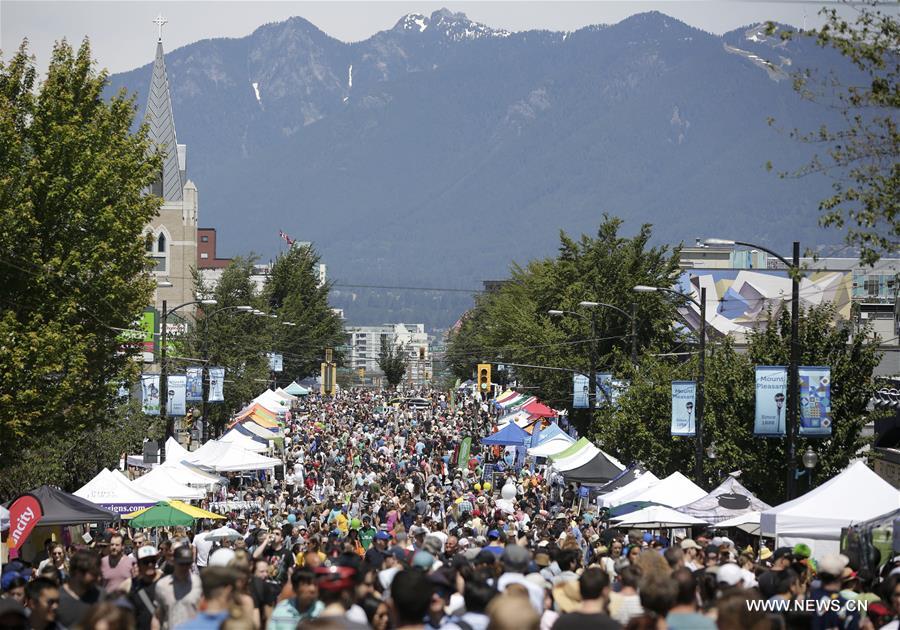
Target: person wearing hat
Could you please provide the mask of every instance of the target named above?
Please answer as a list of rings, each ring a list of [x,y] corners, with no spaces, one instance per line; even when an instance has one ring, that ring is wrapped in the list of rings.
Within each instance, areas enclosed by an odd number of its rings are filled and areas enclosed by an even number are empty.
[[[162,572],[157,569],[158,555],[157,549],[151,545],[143,545],[135,550],[134,554],[136,559],[137,571],[137,576],[126,580],[121,584],[121,589],[126,595],[134,609],[134,613],[137,630],[150,630],[155,610],[153,602],[155,582],[162,577]]]
[[[763,546],[760,550],[758,555],[759,563],[764,566],[769,567],[771,566],[771,559],[773,555],[772,551],[769,547]]]
[[[374,535],[373,545],[365,552],[364,561],[377,570],[381,569],[385,559],[388,540],[392,537],[387,531],[379,530]]]
[[[778,573],[790,567],[793,560],[792,549],[788,547],[780,547],[773,552],[772,559],[772,564],[771,568],[760,575],[758,579],[758,588],[765,599],[769,599],[775,595],[775,586],[778,577]]]
[[[525,587],[528,592],[529,600],[539,615],[543,613],[544,607],[544,590],[539,586],[525,577],[525,573],[531,560],[531,554],[526,548],[515,544],[510,544],[505,547],[500,558],[504,571],[497,581],[497,588],[501,593],[512,584],[519,584]]]
[[[684,566],[693,572],[703,568],[703,563],[699,560],[699,555],[702,550],[702,548],[697,542],[689,538],[687,538],[681,541],[680,546],[681,549],[684,553]]]
[[[829,554],[818,560],[818,571],[817,576],[821,585],[811,591],[809,599],[818,603],[813,616],[812,628],[859,628],[860,614],[857,606],[853,605],[848,606],[848,599],[841,595],[842,578],[849,564],[849,558],[842,554]]]
[[[156,616],[162,630],[169,630],[180,624],[193,619],[197,614],[203,593],[202,585],[200,577],[192,573],[193,553],[189,546],[183,545],[176,548],[173,553],[173,559],[174,569],[172,574],[164,576],[157,581],[154,590],[154,603],[156,607]]]
[[[324,606],[317,618],[327,619],[336,626],[345,628],[349,630],[361,630],[369,626],[353,621],[347,617],[347,613],[353,604],[353,596],[356,572],[354,568],[343,566],[332,566],[330,567],[319,567],[314,571],[319,591],[319,598]]]

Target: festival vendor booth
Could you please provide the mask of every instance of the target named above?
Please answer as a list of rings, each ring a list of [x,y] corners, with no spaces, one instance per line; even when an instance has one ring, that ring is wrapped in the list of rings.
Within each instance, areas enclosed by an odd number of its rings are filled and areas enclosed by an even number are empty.
[[[666,506],[679,509],[683,506],[694,502],[706,496],[707,492],[695,484],[681,473],[676,471],[653,486],[629,498],[630,501],[645,501],[657,503]]]
[[[863,461],[856,461],[840,473],[820,486],[793,500],[761,512],[761,532],[763,536],[774,537],[776,546],[793,546],[799,543],[808,544],[815,559],[825,555],[840,552],[841,529],[879,516],[900,505],[900,492],[873,471]]]
[[[280,396],[271,390],[266,390],[252,401],[252,402],[261,406],[265,409],[277,415],[283,415],[290,410],[291,406],[290,402],[286,399]]]
[[[264,440],[247,435],[236,428],[232,428],[216,441],[223,443],[232,443],[237,445],[246,450],[256,453],[263,453],[269,450],[268,442]]]
[[[760,520],[761,512],[757,511],[749,511],[726,520],[716,523],[716,528],[721,529],[735,528],[754,536],[760,536]]]
[[[555,417],[559,415],[558,412],[536,400],[522,407],[524,411],[533,417],[540,417],[544,418]]]
[[[550,457],[559,453],[565,450],[576,441],[569,436],[556,424],[552,424],[540,432],[537,445],[528,449],[528,455],[535,457]]]
[[[193,500],[199,500],[206,496],[206,491],[201,488],[190,487],[180,481],[172,467],[168,466],[157,466],[148,473],[136,479],[133,483],[139,490],[153,492],[168,499],[175,499],[188,501]]]
[[[310,390],[297,383],[298,382],[294,381],[284,389],[285,392],[293,396],[304,397],[310,394]]]
[[[683,513],[672,508],[661,505],[653,505],[629,513],[623,516],[613,518],[615,528],[660,529],[687,528],[697,525],[704,525],[707,521]]]
[[[141,529],[155,527],[190,526],[198,519],[222,520],[226,517],[187,504],[179,501],[161,501],[153,506],[130,513],[122,515],[123,519],[128,521],[130,527]]]
[[[659,478],[655,476],[652,472],[646,471],[641,474],[635,479],[626,485],[620,487],[607,492],[599,497],[598,502],[600,507],[607,508],[612,508],[627,502],[631,501],[633,497],[638,495],[653,487],[660,482]]]
[[[190,463],[218,472],[256,471],[273,469],[277,466],[282,466],[282,460],[248,451],[233,443],[224,443],[216,441],[209,441],[199,449],[190,454]]]
[[[567,475],[569,471],[579,468],[595,461],[599,455],[605,459],[617,470],[603,481],[609,481],[625,468],[620,462],[594,445],[586,438],[580,438],[566,449],[550,457],[554,469]]]
[[[498,431],[485,437],[480,440],[481,444],[495,446],[523,446],[529,442],[531,437],[526,431],[514,423],[510,423]]]
[[[164,497],[151,490],[135,486],[133,482],[116,470],[102,469],[97,475],[74,493],[74,495],[116,513],[129,513],[139,509],[153,505]]]
[[[19,557],[30,562],[43,548],[44,541],[51,538],[64,544],[82,543],[89,524],[109,523],[119,520],[119,515],[112,511],[103,508],[85,499],[62,491],[54,487],[43,485],[25,494],[36,499],[39,504],[41,516],[17,551]],[[15,521],[16,510],[12,509],[11,529],[17,529],[20,524]],[[4,505],[10,509],[22,496]]]
[[[679,507],[679,511],[699,518],[710,524],[716,524],[750,512],[759,512],[770,509],[771,506],[760,500],[749,491],[734,477],[729,475],[721,484],[704,497],[696,501]]]
[[[188,460],[192,453],[183,448],[174,438],[170,437],[165,444],[166,460],[160,467],[166,469],[172,479],[179,484],[205,490],[213,490],[218,485],[227,485],[227,480],[222,476],[203,470],[192,464]],[[166,497],[170,498],[183,498],[181,497]]]

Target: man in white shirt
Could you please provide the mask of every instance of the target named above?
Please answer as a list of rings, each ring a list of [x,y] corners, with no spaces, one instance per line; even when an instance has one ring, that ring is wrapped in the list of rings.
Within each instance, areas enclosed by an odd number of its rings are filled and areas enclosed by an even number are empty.
[[[209,555],[215,541],[208,540],[208,536],[211,531],[211,527],[209,521],[205,521],[201,528],[202,531],[195,536],[193,542],[193,546],[195,550],[196,566],[199,568],[207,567]]]

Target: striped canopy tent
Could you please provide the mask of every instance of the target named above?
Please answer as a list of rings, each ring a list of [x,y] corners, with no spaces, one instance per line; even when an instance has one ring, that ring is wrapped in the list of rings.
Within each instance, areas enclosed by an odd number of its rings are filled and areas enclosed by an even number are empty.
[[[601,454],[620,471],[625,469],[625,466],[612,456],[598,448],[585,438],[581,438],[565,450],[550,457],[553,463],[553,467],[557,470],[564,473],[571,470],[581,467],[595,459],[597,456]]]
[[[537,400],[536,397],[516,392],[513,392],[514,395],[503,398],[496,401],[499,406],[509,411],[516,410]]]
[[[506,390],[495,398],[495,402],[501,405],[506,402],[519,395],[518,393],[513,390]]]
[[[500,417],[497,421],[497,426],[504,426],[510,422],[519,423],[523,420],[527,422],[530,418],[529,414],[521,410],[517,410]]]
[[[278,433],[273,431],[258,424],[254,421],[248,419],[233,426],[233,429],[247,436],[268,441],[278,439]]]
[[[277,432],[281,430],[281,426],[276,419],[276,415],[258,404],[254,404],[238,413],[237,415],[229,426],[230,429],[236,424],[244,422],[249,420],[264,428]]]
[[[266,390],[254,399],[253,403],[257,404],[277,415],[282,414],[290,410],[291,405],[288,400],[280,396],[271,390]]]

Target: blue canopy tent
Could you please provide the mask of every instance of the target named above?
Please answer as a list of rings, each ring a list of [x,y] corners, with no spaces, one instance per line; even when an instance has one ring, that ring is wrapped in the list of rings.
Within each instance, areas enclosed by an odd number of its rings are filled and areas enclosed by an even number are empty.
[[[574,442],[565,431],[563,431],[556,423],[551,423],[550,425],[543,429],[538,437],[538,445],[542,444],[554,438],[562,437],[567,438],[572,442]]]
[[[530,443],[531,435],[514,423],[511,423],[499,431],[480,440],[481,444],[486,445],[515,446],[524,446]]]

